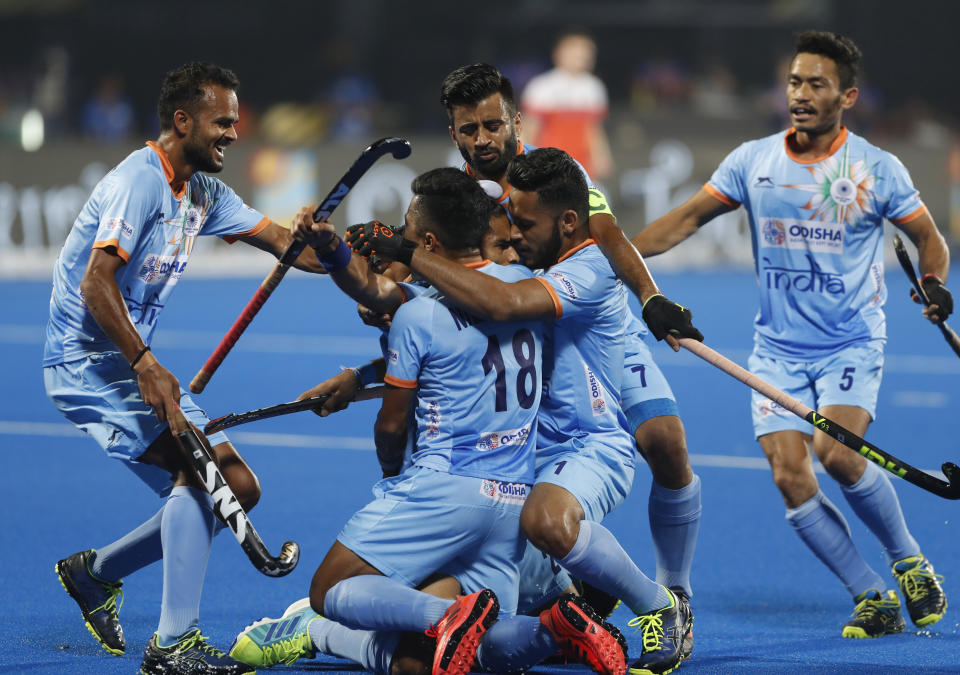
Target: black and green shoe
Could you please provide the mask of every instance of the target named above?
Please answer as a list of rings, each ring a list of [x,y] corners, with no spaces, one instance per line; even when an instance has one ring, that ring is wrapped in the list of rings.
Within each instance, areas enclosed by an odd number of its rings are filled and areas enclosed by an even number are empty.
[[[902,632],[905,627],[905,622],[900,612],[900,602],[896,592],[888,589],[883,595],[875,589],[868,589],[855,598],[856,605],[851,620],[844,624],[841,635],[846,638],[874,638],[889,634]]]
[[[167,647],[160,646],[155,632],[148,643],[139,671],[140,675],[255,675],[255,669],[230,657],[223,652],[209,645],[206,639],[197,628],[183,636],[175,643]]]
[[[671,605],[636,617],[628,622],[628,626],[641,630],[642,650],[641,657],[631,665],[628,671],[629,675],[664,675],[675,670],[690,653],[684,654],[684,644],[692,631],[693,615],[685,597],[670,590]]]
[[[56,563],[55,570],[62,586],[80,607],[87,628],[107,652],[116,656],[124,654],[126,645],[122,628],[119,622],[118,614],[122,601],[122,581],[111,583],[96,578],[89,570],[88,563],[95,551],[91,550],[76,553]]]
[[[947,600],[941,585],[944,580],[943,576],[935,573],[932,565],[922,554],[897,561],[892,567],[892,571],[904,596],[907,609],[913,623],[918,627],[925,627],[942,620],[947,608]]]

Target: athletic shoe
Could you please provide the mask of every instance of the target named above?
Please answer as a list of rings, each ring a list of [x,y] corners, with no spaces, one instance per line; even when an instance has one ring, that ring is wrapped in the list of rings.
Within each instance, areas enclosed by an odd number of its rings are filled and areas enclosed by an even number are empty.
[[[842,631],[842,636],[848,638],[875,638],[883,635],[902,632],[905,627],[905,622],[900,612],[900,602],[897,593],[890,589],[883,595],[875,589],[868,589],[855,598],[856,605],[851,620],[844,624]]]
[[[219,650],[207,644],[207,640],[198,629],[188,633],[170,647],[161,647],[158,643],[156,633],[152,636],[146,648],[144,657],[139,671],[140,675],[255,675],[256,671],[248,665],[235,660]]]
[[[105,650],[112,655],[122,655],[125,651],[125,641],[123,631],[118,618],[118,613],[123,600],[122,581],[112,583],[97,579],[89,570],[88,563],[95,550],[90,550],[77,553],[56,563],[55,570],[62,586],[80,607],[87,628]]]
[[[577,587],[581,595],[590,607],[600,616],[604,619],[608,619],[621,603],[619,599],[608,593],[584,581],[574,579],[574,583]]]
[[[942,619],[947,608],[947,600],[940,584],[944,581],[943,575],[934,574],[934,568],[923,555],[907,557],[893,564],[892,571],[904,596],[906,606],[912,621],[916,626],[923,627],[936,623]]]
[[[290,665],[302,658],[314,658],[316,652],[309,634],[309,624],[320,616],[310,608],[309,598],[305,598],[290,605],[279,619],[264,618],[246,627],[236,638],[229,651],[229,656],[248,665],[259,667],[271,667],[278,664]]]
[[[426,636],[438,638],[432,669],[432,675],[464,675],[469,672],[474,662],[481,638],[488,628],[496,621],[499,610],[499,603],[494,591],[487,589],[464,596],[460,596],[447,610],[436,625],[426,631]]]
[[[636,617],[628,622],[628,626],[634,627],[641,632],[642,644],[642,652],[640,658],[631,665],[629,671],[630,675],[660,675],[672,672],[679,666],[684,657],[683,648],[686,638],[692,630],[693,616],[688,603],[685,598],[669,590],[670,605],[660,609]]]
[[[689,659],[692,653],[694,642],[694,637],[692,623],[690,630],[684,639],[681,648],[681,657],[684,661]],[[690,598],[682,587],[678,586],[672,586],[668,588],[682,600],[689,605]]]
[[[624,675],[626,671],[627,648],[626,641],[618,629],[604,621],[582,597],[569,594],[561,597],[548,609],[541,613],[540,620],[551,632],[559,644],[565,662],[586,664],[601,675]]]

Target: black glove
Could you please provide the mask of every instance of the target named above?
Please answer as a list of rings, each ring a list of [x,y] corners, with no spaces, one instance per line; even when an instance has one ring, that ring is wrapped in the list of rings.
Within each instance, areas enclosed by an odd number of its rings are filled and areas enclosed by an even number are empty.
[[[930,304],[936,304],[939,308],[937,314],[940,321],[945,321],[953,311],[953,300],[950,291],[944,286],[942,281],[936,275],[928,274],[923,276],[921,282],[921,286],[928,299]],[[919,303],[922,302],[915,290],[911,288],[911,296],[914,301]]]
[[[691,324],[692,312],[686,308],[671,301],[661,294],[654,294],[643,304],[642,317],[648,328],[657,340],[661,341],[669,334],[679,337],[688,337],[702,342],[704,338],[700,331]]]
[[[399,230],[375,220],[349,227],[346,232],[347,242],[354,251],[362,256],[369,257],[376,254],[381,260],[398,261],[409,267],[411,263],[413,252],[419,245],[414,242],[406,239]]]

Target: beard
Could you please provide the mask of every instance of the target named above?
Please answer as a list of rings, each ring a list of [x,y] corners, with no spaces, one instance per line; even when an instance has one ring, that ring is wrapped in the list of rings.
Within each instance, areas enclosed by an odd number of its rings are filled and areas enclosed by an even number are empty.
[[[517,153],[518,145],[517,135],[513,133],[504,143],[504,148],[502,153],[496,148],[489,148],[498,154],[492,160],[480,160],[475,153],[472,157],[464,146],[458,145],[459,150],[466,163],[470,166],[479,177],[491,180],[497,180],[505,174],[507,167]]]
[[[527,249],[521,255],[524,265],[530,269],[534,270],[539,269],[546,269],[555,264],[559,256],[559,252],[562,244],[562,239],[558,220],[555,224],[549,239],[536,249]]]
[[[184,157],[188,165],[192,166],[197,171],[201,171],[207,173],[216,173],[221,171],[223,167],[223,163],[214,156],[214,151],[209,147],[202,145],[191,139],[184,143],[183,149]]]

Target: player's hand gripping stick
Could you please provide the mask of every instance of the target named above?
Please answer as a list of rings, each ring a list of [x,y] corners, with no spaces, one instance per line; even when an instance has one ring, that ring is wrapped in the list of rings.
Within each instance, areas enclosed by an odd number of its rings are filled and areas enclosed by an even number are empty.
[[[960,499],[960,468],[950,462],[944,463],[941,468],[948,481],[942,480],[926,472],[911,466],[868,442],[829,419],[812,410],[801,402],[776,388],[704,344],[688,338],[679,339],[681,346],[795,414],[847,447],[855,451],[884,469],[923,489],[946,499]]]
[[[270,273],[264,280],[220,343],[190,383],[190,390],[194,393],[201,393],[211,378],[244,331],[282,280],[289,268],[304,249],[306,243],[295,239],[288,247]],[[383,138],[368,146],[321,203],[313,215],[314,223],[326,220],[370,167],[382,156],[389,153],[396,159],[403,159],[411,154],[410,142],[400,138]]]
[[[921,284],[916,275],[913,264],[899,234],[895,234],[893,241],[897,258],[913,287],[912,293],[926,306],[937,304],[944,309],[945,314],[949,315],[953,308],[953,303],[951,295],[939,280],[934,284],[929,284],[929,288],[938,296],[936,302],[932,301],[927,292],[928,288]],[[960,337],[942,319],[936,323],[946,341],[957,356],[960,356]]]
[[[417,247],[417,243],[406,239],[400,229],[389,226],[375,220],[362,224],[350,226],[346,231],[347,242],[357,254],[366,257],[375,256],[380,259],[399,262],[408,267],[410,266],[413,252]]]
[[[228,526],[251,562],[260,572],[271,577],[281,577],[291,572],[297,565],[299,558],[299,545],[291,540],[283,543],[279,557],[272,556],[269,552],[196,432],[186,419],[181,410],[177,408],[170,418],[170,427],[185,456],[197,473],[205,489],[213,498],[215,515]]]

